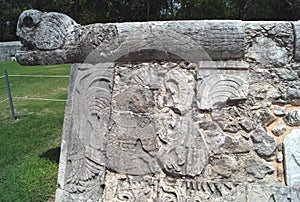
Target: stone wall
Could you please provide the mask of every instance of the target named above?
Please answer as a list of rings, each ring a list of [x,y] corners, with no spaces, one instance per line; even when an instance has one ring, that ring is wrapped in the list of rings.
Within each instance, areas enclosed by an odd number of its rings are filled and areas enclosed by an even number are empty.
[[[56,201],[172,201],[185,202],[208,201],[245,201],[266,202],[300,201],[300,103],[299,22],[194,21],[96,24],[84,26],[79,25],[64,15],[55,13],[46,13],[30,10],[21,14],[18,25],[18,34],[28,47],[18,57],[21,64],[45,64],[69,62],[82,62],[72,65],[68,97],[63,130]],[[58,33],[62,35],[53,44],[44,42],[46,38],[55,37]],[[51,31],[49,23],[57,24],[56,29]]]
[[[13,41],[15,42],[0,42],[0,61],[8,61],[15,60],[15,57],[17,50],[21,48],[22,44],[18,41]]]
[[[139,53],[131,53],[131,60],[112,63],[102,63],[94,65],[81,64],[73,65],[69,101],[65,122],[65,136],[63,140],[61,163],[67,162],[60,170],[59,182],[62,188],[57,191],[57,199],[67,201],[88,198],[92,201],[102,198],[103,201],[271,201],[299,201],[299,182],[300,167],[298,163],[300,130],[300,97],[299,80],[300,64],[294,61],[294,33],[292,24],[288,22],[244,22],[245,30],[245,47],[243,59],[202,61],[192,63],[187,61],[165,61],[131,62]]]

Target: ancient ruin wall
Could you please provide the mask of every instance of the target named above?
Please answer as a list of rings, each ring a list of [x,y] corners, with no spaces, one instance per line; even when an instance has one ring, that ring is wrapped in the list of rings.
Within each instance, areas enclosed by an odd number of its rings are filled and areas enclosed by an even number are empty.
[[[15,57],[17,50],[21,48],[22,44],[18,41],[15,41],[11,42],[0,42],[0,61],[8,61],[15,60]]]
[[[295,22],[194,21],[99,24],[83,26],[77,24],[65,15],[54,13],[43,13],[32,10],[24,12],[19,18],[18,35],[26,46],[18,56],[19,62],[23,64],[44,64],[70,62],[82,62],[72,65],[69,93],[64,122],[56,201],[238,201],[300,201],[300,104],[299,23]],[[56,37],[53,43],[45,43],[46,39],[57,36],[58,32],[60,37]],[[60,26],[51,31],[51,22]]]

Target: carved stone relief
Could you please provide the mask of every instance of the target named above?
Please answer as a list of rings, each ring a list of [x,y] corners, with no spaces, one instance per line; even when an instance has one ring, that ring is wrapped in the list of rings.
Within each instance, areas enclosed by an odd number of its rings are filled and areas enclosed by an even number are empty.
[[[278,150],[276,140],[265,131],[263,121],[259,125],[251,119],[251,115],[247,110],[249,99],[247,77],[234,76],[226,74],[216,74],[212,71],[207,75],[197,81],[197,75],[202,75],[196,64],[181,62],[153,62],[149,63],[126,64],[121,63],[101,71],[91,64],[86,67],[77,66],[72,92],[73,100],[72,110],[78,114],[84,114],[82,118],[73,116],[71,124],[72,134],[69,138],[73,144],[68,145],[67,162],[63,187],[65,200],[69,200],[68,195],[74,200],[85,198],[101,200],[110,201],[216,201],[220,200],[227,201],[247,200],[250,194],[248,185],[241,182],[259,182],[263,183],[279,171],[274,168],[272,163]],[[220,99],[213,99],[216,103],[207,101],[219,89],[221,93]],[[274,196],[276,200],[289,192],[285,191],[282,195]],[[250,197],[257,197],[253,191]],[[217,84],[210,87],[209,83]],[[103,63],[108,67],[113,65]],[[199,107],[199,103],[205,103]],[[225,69],[219,71],[229,71]]]
[[[229,75],[214,75],[203,79],[203,81],[198,82],[198,108],[202,110],[209,110],[219,105],[223,105],[227,102],[239,100],[246,100],[248,93],[248,84],[242,79],[238,77]]]
[[[159,161],[162,165],[165,172],[171,175],[190,176],[195,176],[200,175],[203,170],[206,166],[208,162],[209,151],[205,140],[203,135],[200,131],[195,125],[192,120],[186,119],[182,119],[177,122],[174,128],[170,125],[165,131],[159,134],[159,138],[162,144],[158,152]]]
[[[77,65],[73,67],[74,84],[70,86],[69,92],[72,99],[72,103],[68,103],[68,107],[65,113],[71,113],[69,118],[65,120],[65,127],[70,128],[66,131],[63,131],[63,139],[61,160],[65,158],[63,166],[67,169],[60,174],[58,182],[65,192],[72,195],[72,200],[80,200],[82,199],[95,201],[102,198],[105,173],[106,159],[105,155],[106,149],[106,136],[108,132],[108,126],[111,110],[111,103],[113,75],[113,64],[99,64],[97,65]]]
[[[299,201],[299,165],[297,145],[299,129],[299,66],[294,60],[299,60],[299,22],[190,21],[98,24],[81,26],[67,16],[57,13],[44,13],[34,10],[24,12],[19,18],[17,34],[25,47],[18,53],[17,58],[20,63],[28,65],[86,61],[87,64],[72,65],[68,102],[65,115],[56,201],[175,201],[182,202],[205,201]]]

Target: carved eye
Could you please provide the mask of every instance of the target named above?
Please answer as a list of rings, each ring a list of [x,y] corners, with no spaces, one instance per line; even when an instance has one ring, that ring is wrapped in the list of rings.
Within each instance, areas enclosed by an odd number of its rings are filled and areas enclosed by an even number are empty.
[[[23,24],[22,22],[23,26],[24,26],[28,28],[32,28],[34,26],[33,21],[33,20],[30,16],[26,16],[23,20]]]

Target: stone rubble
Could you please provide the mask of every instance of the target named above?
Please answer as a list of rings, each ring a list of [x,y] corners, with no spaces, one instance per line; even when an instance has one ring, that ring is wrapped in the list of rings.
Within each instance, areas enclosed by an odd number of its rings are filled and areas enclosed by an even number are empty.
[[[294,110],[290,112],[289,112],[285,115],[284,120],[285,121],[287,125],[292,126],[290,127],[300,126],[300,109],[298,110]]]

